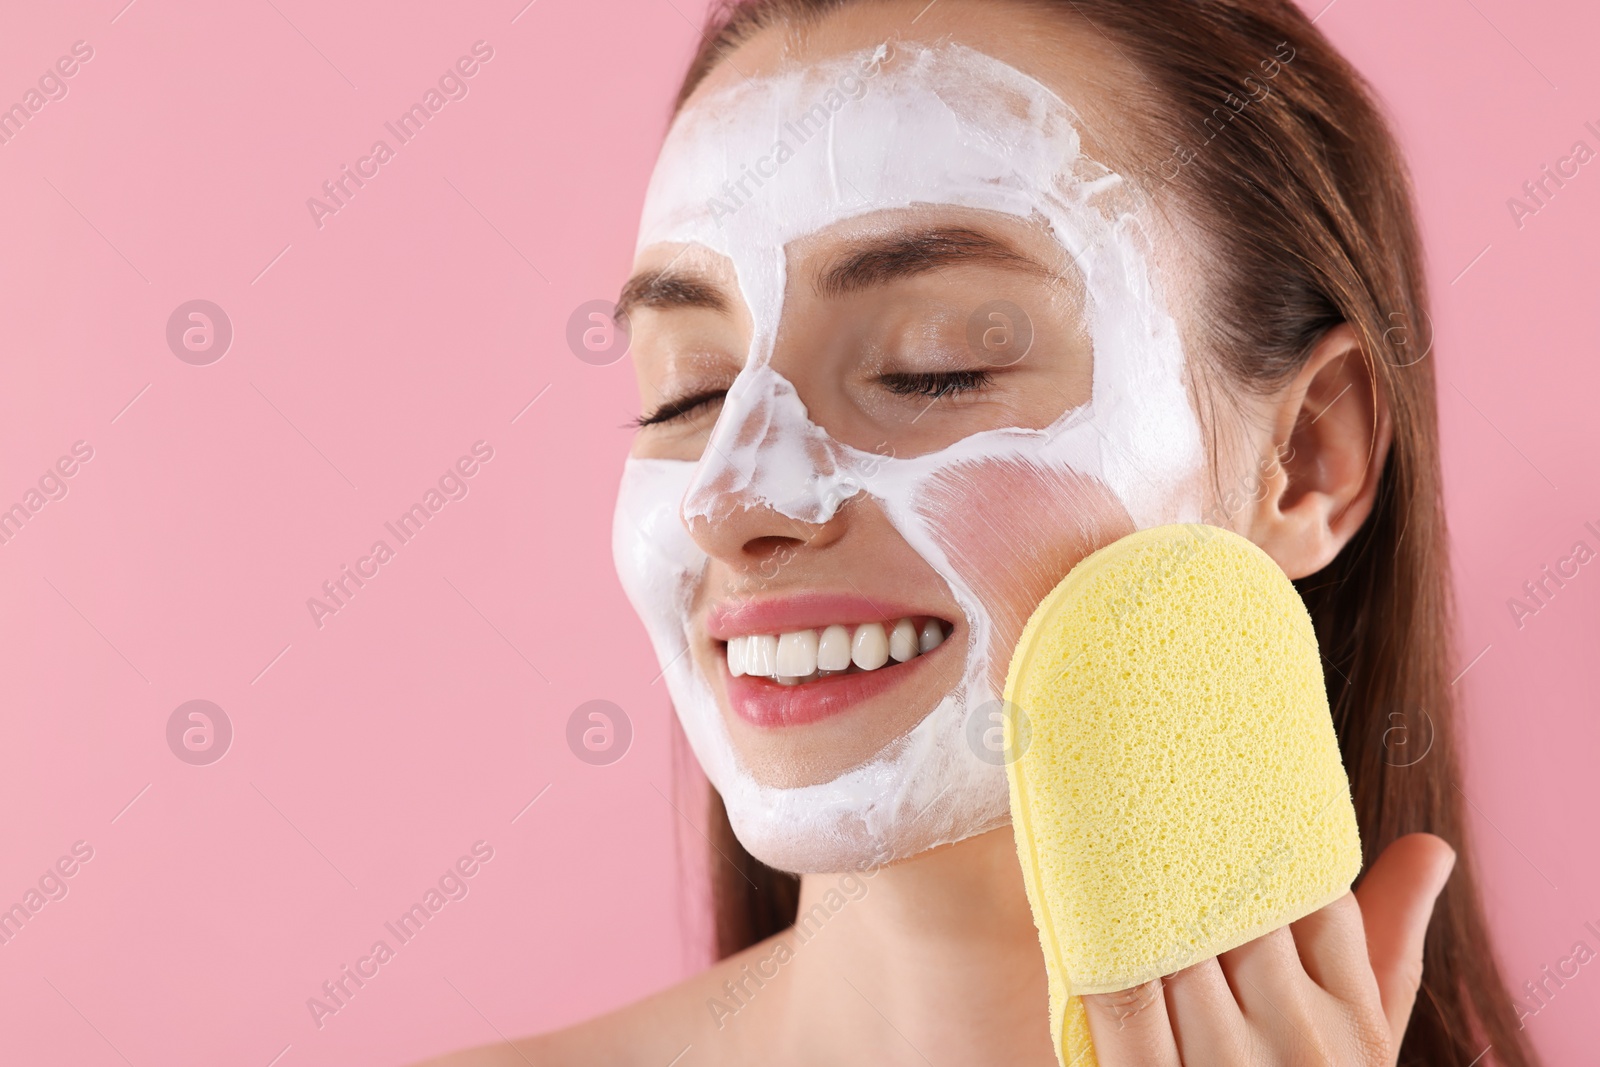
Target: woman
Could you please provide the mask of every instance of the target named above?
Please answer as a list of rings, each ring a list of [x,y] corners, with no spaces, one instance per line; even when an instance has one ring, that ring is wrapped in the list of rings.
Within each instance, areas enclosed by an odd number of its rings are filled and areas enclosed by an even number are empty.
[[[1137,528],[1200,520],[1248,535],[1294,579],[1314,618],[1367,856],[1356,892],[1288,927],[1138,990],[1086,998],[1101,1064],[1531,1064],[1492,957],[1466,847],[1452,751],[1450,614],[1431,368],[1417,240],[1403,164],[1362,83],[1288,0],[862,0],[749,0],[718,15],[688,73],[646,203],[634,276],[623,292],[645,413],[618,499],[618,571],[652,635],[685,734],[712,782],[720,964],[649,1000],[564,1032],[447,1059],[452,1064],[1051,1064],[1043,966],[1007,823],[1004,769],[976,743],[1022,625],[1038,601],[1087,553]]]

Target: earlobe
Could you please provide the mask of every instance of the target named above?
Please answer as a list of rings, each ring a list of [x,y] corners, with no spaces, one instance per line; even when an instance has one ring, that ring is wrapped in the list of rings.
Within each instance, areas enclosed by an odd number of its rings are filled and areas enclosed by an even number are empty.
[[[1271,428],[1259,451],[1264,484],[1262,498],[1255,508],[1249,536],[1273,557],[1292,579],[1312,575],[1330,563],[1370,514],[1391,439],[1391,424],[1386,402],[1374,379],[1372,367],[1349,323],[1343,323],[1324,334],[1295,378],[1268,402],[1267,423]]]

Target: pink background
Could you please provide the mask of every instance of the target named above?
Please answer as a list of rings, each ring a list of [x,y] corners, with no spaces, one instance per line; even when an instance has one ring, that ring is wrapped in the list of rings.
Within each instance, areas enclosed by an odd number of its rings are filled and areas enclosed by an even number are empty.
[[[11,6],[0,29],[0,104],[17,99],[78,39],[95,55],[0,153],[0,202],[9,204],[0,259],[0,507],[18,500],[79,439],[95,454],[0,552],[5,740],[0,752],[0,907],[19,899],[79,839],[95,854],[0,953],[0,1060],[84,1064],[386,1064],[571,1022],[674,982],[697,961],[696,894],[677,869],[696,834],[676,811],[665,693],[609,563],[610,506],[635,404],[628,363],[591,367],[566,347],[568,315],[624,281],[642,191],[702,9],[692,0],[326,6],[295,0],[222,4],[110,1]],[[1319,22],[1387,97],[1416,167],[1434,289],[1449,497],[1463,612],[1463,689],[1470,730],[1469,796],[1492,917],[1513,986],[1562,959],[1600,913],[1595,827],[1600,563],[1590,564],[1519,631],[1506,603],[1600,519],[1596,270],[1600,252],[1600,161],[1589,165],[1519,230],[1505,201],[1600,124],[1600,13],[1590,3],[1337,0]],[[451,102],[319,231],[304,205],[452,64],[482,38],[495,53]],[[305,1004],[457,859],[483,839],[495,857],[319,1031]],[[356,559],[477,440],[495,457],[320,630],[305,601]],[[1600,965],[1588,966],[1527,1026],[1554,1063],[1593,1058],[1586,1025],[1600,1010]],[[582,764],[565,744],[568,715],[591,698],[615,701],[634,724],[632,750],[610,767]],[[196,367],[174,358],[164,332],[174,307],[199,297],[221,304],[236,333],[221,361]],[[198,697],[222,706],[236,731],[225,759],[192,767],[168,750],[165,725],[176,706]]]

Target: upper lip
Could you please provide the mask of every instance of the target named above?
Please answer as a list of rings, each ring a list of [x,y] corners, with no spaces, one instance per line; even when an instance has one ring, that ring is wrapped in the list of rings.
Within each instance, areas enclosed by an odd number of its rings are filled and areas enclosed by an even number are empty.
[[[858,593],[803,593],[789,596],[718,602],[707,610],[705,629],[708,636],[721,641],[754,634],[778,634],[809,629],[818,629],[835,624],[852,625],[875,622],[885,623],[906,617],[945,618],[941,614],[887,599],[874,599]]]

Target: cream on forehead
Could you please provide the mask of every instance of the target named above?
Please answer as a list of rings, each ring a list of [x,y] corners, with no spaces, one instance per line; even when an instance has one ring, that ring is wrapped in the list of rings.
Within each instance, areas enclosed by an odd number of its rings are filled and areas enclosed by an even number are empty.
[[[1200,504],[1191,487],[1201,460],[1200,436],[1184,383],[1182,347],[1149,277],[1133,196],[1118,176],[1082,155],[1075,113],[1049,89],[1014,68],[963,46],[899,44],[739,83],[697,101],[675,121],[650,184],[638,243],[641,250],[657,244],[696,244],[729,258],[752,319],[752,343],[699,462],[629,459],[614,521],[614,552],[625,588],[647,626],[687,735],[746,847],[766,862],[793,870],[842,870],[871,866],[1004,825],[1007,801],[1004,769],[976,757],[965,740],[968,712],[997,699],[990,677],[1010,648],[991,648],[992,616],[947,558],[928,490],[957,466],[1002,459],[1098,479],[1139,527],[1197,518]],[[1094,352],[1092,399],[1044,430],[1002,429],[976,434],[934,454],[899,459],[851,449],[811,421],[795,389],[770,364],[784,300],[786,244],[865,213],[916,205],[953,205],[1043,221],[1082,273]],[[686,653],[689,603],[707,561],[684,528],[684,518],[714,521],[735,506],[766,506],[801,522],[825,522],[845,499],[863,491],[874,499],[903,537],[948,584],[970,627],[963,681],[913,728],[870,761],[826,783],[787,790],[761,785],[739,762],[709,684]]]

